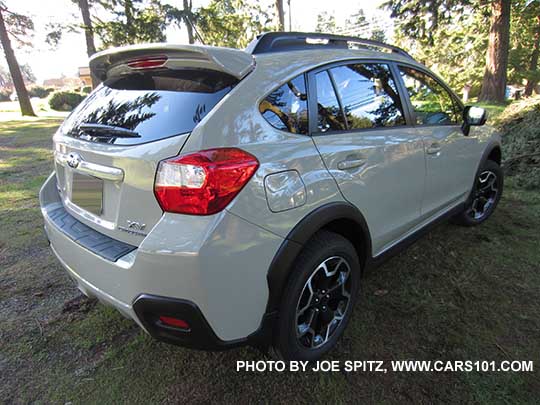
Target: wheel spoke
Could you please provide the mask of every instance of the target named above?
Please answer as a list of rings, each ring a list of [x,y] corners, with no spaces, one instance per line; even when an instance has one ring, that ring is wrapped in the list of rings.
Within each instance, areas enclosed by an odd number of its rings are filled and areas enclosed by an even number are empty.
[[[318,311],[315,311],[313,308],[307,322],[300,325],[298,325],[298,329],[297,336],[300,338],[311,332],[313,335],[314,333],[312,326],[313,322],[314,322],[318,315]]]
[[[338,320],[342,320],[345,314],[343,311],[343,306],[347,306],[345,305],[347,304],[341,305],[343,302],[342,300],[338,306],[338,307],[334,313],[334,318]]]
[[[327,342],[330,337],[330,330],[332,326],[332,322],[329,322],[326,328],[326,332],[323,344]]]
[[[320,346],[326,343],[330,338],[333,332],[344,317],[344,313],[340,313],[342,312],[338,309],[337,310],[333,312],[333,317],[328,323],[324,331],[325,332],[324,337],[321,342],[321,343],[317,345]]]
[[[322,265],[319,265],[319,269],[323,269],[324,272],[326,277],[330,277],[334,275],[336,271],[338,266],[335,266],[333,270],[329,270],[328,268],[327,261],[324,262],[320,264]]]
[[[301,315],[310,307],[313,300],[314,292],[311,284],[313,276],[313,274],[308,280],[303,289],[300,299],[303,297],[306,291],[306,286],[308,289],[309,297],[306,304],[301,308],[297,310],[297,318]],[[299,306],[300,304],[301,300],[300,302],[299,300]]]
[[[489,172],[487,172],[482,180],[482,176],[480,176],[480,188],[479,186],[480,191],[484,191],[488,190],[493,187],[493,186],[496,181],[496,177],[493,173]]]
[[[349,276],[349,272],[340,272],[336,281],[337,281],[335,285],[329,288],[328,293],[332,294],[334,292],[344,285],[347,280]]]

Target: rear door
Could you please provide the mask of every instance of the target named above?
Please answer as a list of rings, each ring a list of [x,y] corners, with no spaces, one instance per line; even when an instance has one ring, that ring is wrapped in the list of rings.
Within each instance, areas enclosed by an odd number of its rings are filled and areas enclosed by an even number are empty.
[[[374,254],[380,253],[418,224],[425,179],[425,164],[422,137],[407,123],[406,112],[390,65],[382,62],[348,62],[343,64],[315,71],[309,74],[310,106],[310,120],[313,139],[322,156],[327,167],[337,182],[344,197],[358,208],[365,217],[371,232]]]
[[[468,195],[474,176],[478,159],[476,146],[478,142],[477,136],[471,131],[470,136],[465,136],[461,128],[462,120],[462,109],[461,105],[454,95],[436,78],[427,72],[415,67],[400,65],[398,69],[410,99],[411,110],[418,134],[424,140],[426,156],[427,178],[423,201],[422,212],[423,217],[427,218],[451,207]]]
[[[78,219],[97,230],[114,238],[137,246],[162,216],[162,211],[153,193],[154,178],[159,161],[178,154],[191,131],[239,81],[227,73],[186,67],[180,70],[163,68],[157,69],[128,71],[119,76],[110,76],[80,104],[66,120],[54,137],[55,151],[55,167],[59,191],[66,209]]]

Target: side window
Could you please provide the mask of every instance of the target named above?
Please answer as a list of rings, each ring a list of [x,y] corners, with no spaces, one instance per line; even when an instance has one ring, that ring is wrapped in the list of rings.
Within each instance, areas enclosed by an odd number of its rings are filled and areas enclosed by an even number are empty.
[[[317,100],[318,120],[317,125],[318,131],[323,132],[330,130],[346,130],[346,125],[334,88],[327,71],[324,71],[316,74]]]
[[[416,116],[416,123],[420,125],[432,125],[437,124],[442,125],[459,123],[461,114],[459,106],[448,91],[432,77],[420,71],[407,67],[400,66],[399,70],[409,94],[410,99]]]
[[[275,128],[293,133],[304,134],[308,134],[308,117],[306,88],[304,75],[300,75],[274,91],[263,100],[259,105],[259,109],[264,118]]]
[[[333,68],[330,70],[339,93],[349,129],[357,129],[383,127],[389,127],[405,125],[404,113],[398,93],[388,65],[382,64],[355,64]]]

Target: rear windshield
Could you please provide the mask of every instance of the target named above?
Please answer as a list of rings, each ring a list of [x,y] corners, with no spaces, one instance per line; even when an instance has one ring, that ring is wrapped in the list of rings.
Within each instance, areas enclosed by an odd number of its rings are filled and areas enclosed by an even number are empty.
[[[151,142],[191,131],[234,86],[238,82],[235,78],[218,72],[202,70],[161,71],[143,72],[107,80],[86,98],[65,121],[62,127],[63,134],[91,141],[121,145],[130,145]],[[118,133],[102,127],[97,130],[88,131],[89,124],[95,124],[129,130],[133,133],[126,132],[121,136],[110,136]]]

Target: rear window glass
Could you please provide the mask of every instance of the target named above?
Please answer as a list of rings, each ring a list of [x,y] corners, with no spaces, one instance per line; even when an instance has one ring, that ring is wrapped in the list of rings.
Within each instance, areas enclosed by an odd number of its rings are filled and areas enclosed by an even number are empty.
[[[404,116],[399,96],[388,66],[384,64],[355,64],[353,65],[341,66],[331,69],[331,73],[341,100],[348,124],[348,129],[359,129],[405,125]]]
[[[130,145],[151,142],[191,131],[234,86],[238,82],[235,78],[218,72],[199,70],[186,70],[174,71],[161,71],[143,72],[107,80],[85,99],[66,120],[62,127],[62,132],[66,135],[96,142],[113,143],[117,145]],[[104,125],[132,131],[140,136],[134,137],[107,136],[118,132],[107,133],[107,130],[102,128],[98,131],[87,131],[80,129],[81,125],[88,128],[88,124]]]

